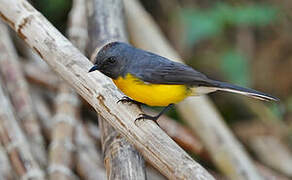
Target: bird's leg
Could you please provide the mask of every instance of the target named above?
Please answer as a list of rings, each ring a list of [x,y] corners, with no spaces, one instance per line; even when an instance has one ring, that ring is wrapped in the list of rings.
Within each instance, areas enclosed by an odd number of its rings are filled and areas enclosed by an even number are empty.
[[[146,114],[139,114],[140,117],[136,118],[135,123],[137,120],[148,119],[153,121],[159,126],[157,122],[158,118],[172,107],[174,104],[170,103],[172,104],[170,104],[163,109],[159,114],[155,116],[151,116]]]
[[[123,98],[117,101],[117,103],[121,103],[120,102],[124,104],[124,103],[128,103],[135,104],[139,106],[144,105],[143,103],[136,101],[126,96],[123,97]]]

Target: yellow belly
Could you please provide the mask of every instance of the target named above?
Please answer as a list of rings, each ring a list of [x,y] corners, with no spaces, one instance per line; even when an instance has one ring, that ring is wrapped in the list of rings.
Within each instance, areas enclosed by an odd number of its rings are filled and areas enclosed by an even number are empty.
[[[125,94],[134,100],[152,106],[166,106],[170,104],[171,103],[176,103],[184,99],[191,94],[191,93],[185,85],[167,85],[151,84],[145,83],[134,76],[129,74],[127,74],[125,78],[119,77],[118,79],[114,80],[113,80],[117,87]]]

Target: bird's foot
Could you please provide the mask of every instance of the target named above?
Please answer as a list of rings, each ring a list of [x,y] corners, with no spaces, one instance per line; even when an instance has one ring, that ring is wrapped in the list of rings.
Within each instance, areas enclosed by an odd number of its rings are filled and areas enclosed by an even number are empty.
[[[136,125],[136,121],[145,120],[146,119],[151,120],[157,124],[159,126],[158,122],[157,121],[160,116],[152,116],[145,114],[141,113],[143,114],[139,114],[139,117],[135,119],[135,122],[134,122]]]
[[[121,103],[120,102],[124,104],[126,103],[135,104],[139,106],[144,104],[142,103],[141,103],[130,98],[126,96],[123,97],[123,98],[117,101],[117,103]]]

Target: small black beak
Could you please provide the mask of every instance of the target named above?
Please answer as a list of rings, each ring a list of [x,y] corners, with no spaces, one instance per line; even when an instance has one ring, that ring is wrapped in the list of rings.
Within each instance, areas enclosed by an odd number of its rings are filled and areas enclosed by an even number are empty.
[[[98,68],[98,67],[99,66],[95,65],[87,72],[91,72],[99,69]]]

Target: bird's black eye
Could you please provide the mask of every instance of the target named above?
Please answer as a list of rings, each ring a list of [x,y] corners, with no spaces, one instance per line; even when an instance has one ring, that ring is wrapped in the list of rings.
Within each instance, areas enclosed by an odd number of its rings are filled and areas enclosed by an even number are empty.
[[[116,63],[116,59],[114,57],[110,57],[107,59],[107,63],[110,64],[115,64]]]

